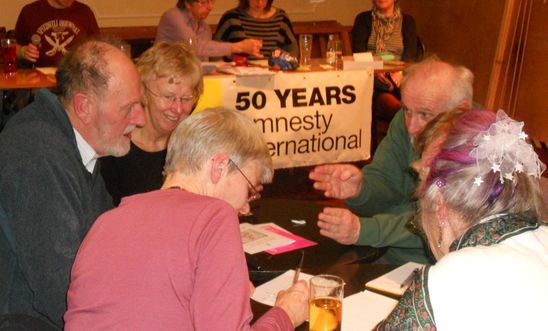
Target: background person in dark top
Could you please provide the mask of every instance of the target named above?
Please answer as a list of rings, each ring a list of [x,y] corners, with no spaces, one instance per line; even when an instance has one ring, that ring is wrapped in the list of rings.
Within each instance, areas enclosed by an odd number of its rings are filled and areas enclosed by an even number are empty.
[[[352,31],[352,46],[353,52],[372,52],[377,56],[392,56],[394,60],[412,62],[418,61],[416,27],[413,17],[401,12],[398,0],[373,0],[373,6],[372,10],[360,13],[356,16]],[[399,86],[402,78],[402,72],[394,73],[375,73],[373,101],[373,116],[374,120],[390,121],[401,107],[401,95]]]
[[[108,157],[101,159],[102,167],[102,174],[109,192],[112,196],[114,205],[118,205],[122,197],[134,194],[146,192],[160,188],[163,182],[163,169],[165,161],[168,140],[172,132],[180,122],[188,117],[202,92],[203,84],[200,61],[194,54],[190,47],[183,43],[177,43],[159,42],[142,54],[137,63],[137,67],[144,87],[143,105],[145,110],[146,122],[144,126],[136,128],[132,134],[130,151],[124,158]]]
[[[239,6],[223,14],[218,24],[214,39],[223,41],[236,42],[249,38],[262,40],[263,46],[260,51],[263,56],[268,58],[274,49],[279,48],[287,51],[294,56],[298,56],[298,43],[294,33],[292,25],[287,14],[283,9],[277,8],[272,6],[273,0],[239,0]]]
[[[38,0],[24,6],[17,19],[15,30],[18,47],[18,57],[34,63],[38,66],[57,66],[62,56],[66,54],[72,45],[85,38],[99,33],[99,28],[94,15],[89,6],[80,2],[72,0]],[[33,36],[37,36],[39,42],[38,46],[32,43]]]

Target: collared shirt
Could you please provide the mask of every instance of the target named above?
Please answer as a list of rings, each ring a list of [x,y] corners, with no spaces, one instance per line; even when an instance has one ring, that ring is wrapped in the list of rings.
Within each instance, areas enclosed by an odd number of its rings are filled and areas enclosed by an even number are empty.
[[[165,12],[161,17],[157,31],[155,42],[165,41],[174,42],[184,42],[191,43],[199,58],[203,61],[207,61],[209,57],[216,57],[227,56],[231,54],[231,43],[227,42],[221,42],[212,40],[212,31],[208,24],[203,19],[197,22],[198,27],[197,31],[195,30],[196,22],[192,15],[186,10],[175,7]]]
[[[73,128],[75,135],[78,149],[82,159],[83,164],[89,173],[93,173],[94,168],[97,161],[98,156],[94,149],[85,140],[79,133],[76,129]]]

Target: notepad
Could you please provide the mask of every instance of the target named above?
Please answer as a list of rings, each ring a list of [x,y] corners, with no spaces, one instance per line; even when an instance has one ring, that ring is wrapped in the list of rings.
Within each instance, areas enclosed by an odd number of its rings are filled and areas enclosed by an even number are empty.
[[[425,265],[413,262],[409,262],[384,275],[374,279],[365,284],[366,288],[382,292],[391,294],[396,296],[400,296],[404,293],[408,286],[401,287],[402,283],[412,274],[415,269],[424,267]]]
[[[256,301],[265,305],[274,306],[277,295],[279,291],[284,290],[292,286],[293,278],[296,270],[289,270],[277,277],[257,287],[251,298]],[[314,276],[312,275],[301,272],[300,271],[299,279],[308,280]]]
[[[380,322],[387,317],[397,304],[398,301],[370,291],[365,290],[365,291],[346,297],[343,301],[342,314],[342,331],[365,330],[371,330]]]

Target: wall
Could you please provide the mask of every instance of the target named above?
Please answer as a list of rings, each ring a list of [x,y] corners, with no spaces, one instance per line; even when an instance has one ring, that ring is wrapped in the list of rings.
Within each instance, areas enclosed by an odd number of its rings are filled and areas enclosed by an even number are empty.
[[[525,38],[519,42],[523,50],[522,58],[519,64],[519,73],[513,81],[509,94],[510,103],[502,103],[505,109],[510,110],[510,115],[526,122],[525,129],[532,138],[544,142],[548,145],[548,75],[548,22],[546,18],[548,14],[548,4],[546,0],[529,0],[524,2],[527,7],[527,18]],[[510,45],[513,50],[518,48],[518,40]]]
[[[441,58],[450,62],[463,65],[470,69],[475,74],[474,91],[474,97],[475,101],[483,104],[486,99],[490,75],[492,68],[504,6],[504,1],[498,0],[461,0],[457,1],[449,0],[423,0],[419,1],[410,1],[402,2],[402,8],[416,19],[418,34],[427,48],[427,52],[436,54]]]
[[[96,15],[100,26],[124,26],[157,25],[162,13],[176,4],[177,0],[158,0],[154,1],[134,0],[80,0],[92,8]],[[336,20],[345,25],[352,25],[355,16],[361,11],[368,10],[371,6],[371,2],[367,0],[276,0],[275,5],[286,10],[293,21]],[[25,4],[31,0],[2,0],[2,9],[0,13],[0,26],[4,26],[9,29],[14,28],[18,13]],[[214,9],[208,18],[208,23],[217,23],[223,12],[237,4],[237,0],[217,0]]]

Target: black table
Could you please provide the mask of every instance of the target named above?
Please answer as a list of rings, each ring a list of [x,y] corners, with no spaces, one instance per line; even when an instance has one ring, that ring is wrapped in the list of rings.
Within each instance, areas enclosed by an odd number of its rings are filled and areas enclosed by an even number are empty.
[[[365,283],[392,270],[417,256],[422,254],[422,249],[385,248],[381,249],[367,246],[342,245],[321,235],[317,226],[317,215],[326,206],[342,207],[341,203],[333,200],[321,200],[317,201],[288,199],[264,198],[253,203],[251,216],[240,217],[240,221],[255,224],[272,222],[295,234],[316,242],[317,245],[302,249],[305,253],[305,257],[302,272],[314,275],[323,274],[331,274],[339,276],[345,280],[345,297],[365,290]],[[299,259],[301,250],[297,250],[276,255],[272,255],[262,252],[250,256],[254,263],[259,264],[264,271],[249,270],[250,278],[256,286],[281,274],[290,269],[294,269]],[[251,304],[255,319],[264,314],[270,307],[251,300]],[[293,219],[306,220],[306,225],[297,225],[290,221]],[[308,330],[308,323],[306,322],[295,330]]]
[[[252,216],[240,217],[240,221],[255,224],[272,222],[295,234],[317,243],[316,245],[302,249],[305,253],[303,268],[319,268],[333,266],[339,264],[345,264],[361,262],[366,263],[376,260],[383,254],[384,250],[366,246],[343,245],[321,235],[317,226],[317,215],[325,206],[329,205],[329,201],[313,201],[266,198],[256,201],[252,206]],[[257,271],[250,267],[250,279],[257,285],[286,271],[295,268],[299,259],[301,249],[276,255],[272,255],[263,252],[248,256],[264,271]],[[291,222],[292,219],[305,220],[307,224],[297,225]]]
[[[364,290],[365,288],[365,283],[386,273],[398,267],[395,265],[359,263],[352,263],[350,264],[338,264],[330,266],[303,269],[303,272],[315,275],[320,274],[330,274],[339,276],[345,281],[344,296],[346,297]],[[254,316],[254,320],[262,315],[272,307],[251,300],[251,305]],[[295,330],[306,331],[309,327],[308,322],[305,322]]]

